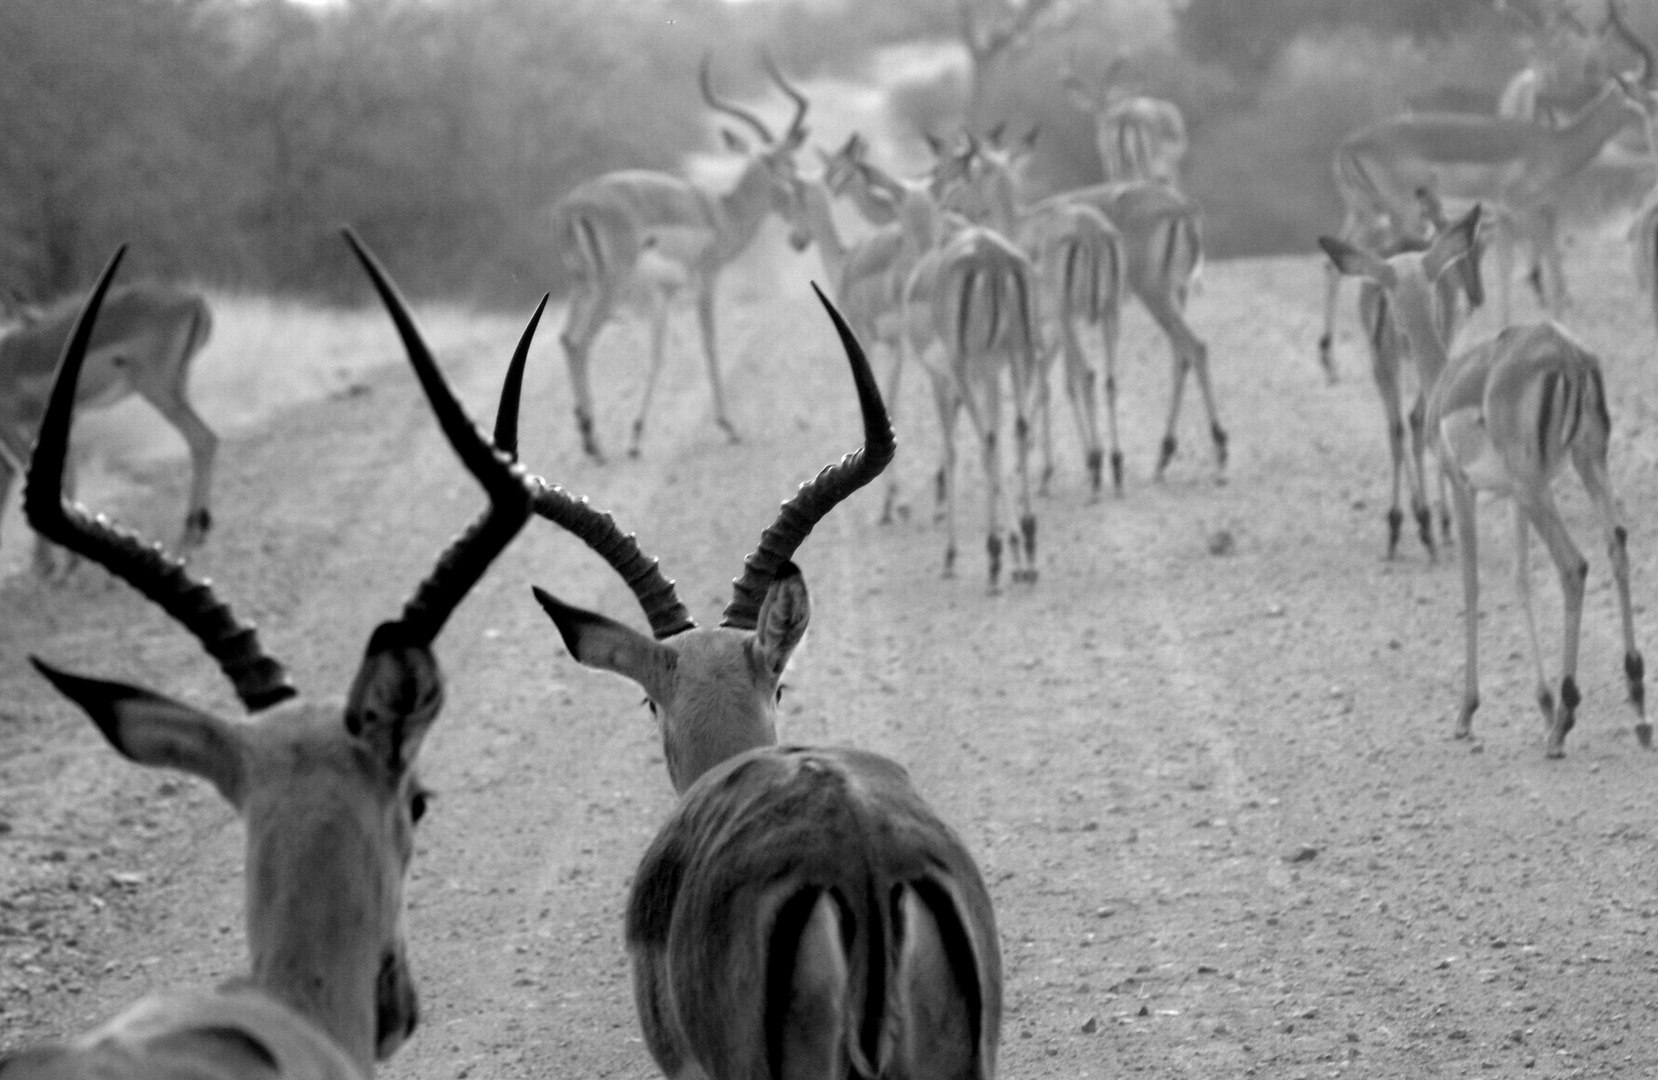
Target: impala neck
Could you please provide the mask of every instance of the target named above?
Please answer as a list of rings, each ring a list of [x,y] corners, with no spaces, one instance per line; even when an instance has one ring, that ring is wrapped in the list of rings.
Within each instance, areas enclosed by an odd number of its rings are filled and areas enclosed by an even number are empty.
[[[1537,129],[1549,151],[1532,169],[1533,178],[1548,183],[1575,173],[1595,157],[1606,143],[1628,123],[1632,113],[1639,111],[1615,80],[1611,80],[1592,102],[1560,127],[1551,129],[1539,125]]]
[[[1429,282],[1418,266],[1414,277],[1394,290],[1393,298],[1396,316],[1409,341],[1410,350],[1417,363],[1419,382],[1425,393],[1435,386],[1449,362],[1448,343],[1445,334],[1448,324],[1436,311],[1436,298],[1439,293],[1438,282]],[[1456,268],[1447,268],[1441,277],[1454,273]],[[1446,296],[1446,302],[1454,304],[1454,297]]]
[[[378,872],[383,856],[348,806],[308,807],[309,814],[329,814],[329,824],[274,819],[263,829],[254,827],[259,818],[250,814],[246,888],[247,931],[252,955],[251,984],[302,1014],[329,1034],[366,1076],[373,1076],[379,1032],[379,995],[385,918],[400,905],[400,884]]]
[[[801,182],[801,212],[804,218],[803,223],[817,246],[827,275],[838,297],[849,250],[839,233],[832,214],[830,193],[822,180]]]
[[[750,157],[733,189],[715,199],[719,220],[717,251],[721,265],[735,258],[752,243],[763,221],[774,205],[774,182],[769,165],[761,156]]]

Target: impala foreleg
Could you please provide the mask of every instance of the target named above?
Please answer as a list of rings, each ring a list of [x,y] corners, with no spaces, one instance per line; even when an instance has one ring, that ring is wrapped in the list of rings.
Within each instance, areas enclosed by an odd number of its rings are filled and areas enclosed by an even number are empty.
[[[653,290],[651,299],[650,322],[650,359],[638,414],[632,425],[628,456],[636,458],[640,455],[646,419],[665,358],[666,333],[669,308],[669,297],[663,290]]]
[[[1318,340],[1318,360],[1329,384],[1334,385],[1338,378],[1333,359],[1333,332],[1342,274],[1327,258],[1323,263],[1325,285],[1323,329]],[[1345,228],[1340,235],[1346,238],[1348,234]]]
[[[716,423],[726,434],[729,441],[734,443],[739,441],[739,435],[728,414],[718,358],[715,325],[715,310],[716,300],[714,282],[710,280],[699,291],[697,297],[697,314],[700,334],[711,385],[714,402]]]
[[[901,378],[905,364],[905,348],[899,340],[890,343],[893,360],[884,396],[890,420],[895,428],[898,423]],[[880,519],[880,524],[890,524],[893,520],[898,500],[898,489],[897,470],[889,468],[887,472],[887,482]]]
[[[604,456],[595,432],[593,399],[589,377],[589,360],[592,345],[604,323],[612,316],[615,300],[614,287],[599,281],[586,281],[579,285],[571,302],[567,322],[560,338],[565,354],[575,403],[574,412],[584,451],[595,462],[603,463]]]
[[[181,547],[186,550],[201,545],[211,526],[209,503],[213,470],[218,441],[217,437],[183,397],[183,385],[179,384],[161,392],[153,392],[140,385],[138,389],[183,437],[188,447],[192,465],[191,488]]]

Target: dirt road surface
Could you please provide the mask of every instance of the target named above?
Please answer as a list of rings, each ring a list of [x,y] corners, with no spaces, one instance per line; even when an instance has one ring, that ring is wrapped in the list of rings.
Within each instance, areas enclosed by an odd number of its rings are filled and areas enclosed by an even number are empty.
[[[1326,387],[1312,357],[1321,277],[1311,258],[1212,265],[1191,313],[1210,348],[1234,456],[1228,484],[1218,485],[1190,398],[1180,454],[1162,486],[1149,480],[1168,390],[1167,352],[1139,310],[1129,313],[1123,371],[1127,494],[1090,504],[1068,424],[1053,495],[1041,502],[1041,581],[986,595],[975,460],[965,443],[962,573],[944,581],[928,486],[938,438],[918,378],[904,388],[897,466],[912,513],[896,526],[876,526],[877,495],[865,491],[823,523],[797,556],[813,592],[813,628],[787,679],[785,738],[855,744],[894,756],[978,856],[995,897],[1008,978],[1001,1074],[1010,1077],[1658,1076],[1658,846],[1650,798],[1658,760],[1631,737],[1606,559],[1580,493],[1564,496],[1569,522],[1592,564],[1581,667],[1584,703],[1564,761],[1545,761],[1515,592],[1508,514],[1484,513],[1484,703],[1471,744],[1449,738],[1461,677],[1461,596],[1453,559],[1431,566],[1416,547],[1382,560],[1386,473],[1382,427],[1351,318],[1339,343],[1344,382]],[[529,583],[643,626],[626,587],[577,541],[538,521],[499,562],[438,641],[449,701],[420,762],[438,798],[422,826],[409,892],[411,953],[425,1003],[423,1028],[381,1074],[409,1078],[655,1075],[633,1017],[621,939],[621,907],[633,865],[673,802],[654,728],[634,686],[575,666],[530,595]],[[240,827],[205,783],[127,764],[25,664],[27,653],[236,713],[227,685],[187,636],[102,572],[84,569],[59,589],[16,574],[0,586],[0,1049],[81,1029],[155,986],[214,983],[242,966]],[[441,443],[387,329],[377,365],[352,389],[285,409],[226,441],[216,491],[219,529],[197,560],[312,693],[341,693],[371,626],[396,608],[480,498]],[[643,457],[596,467],[579,458],[556,331],[542,333],[527,386],[525,462],[608,509],[658,557],[699,619],[715,619],[742,558],[792,488],[856,444],[857,418],[844,363],[804,284],[816,261],[764,253],[722,293],[721,331],[740,445],[718,435],[689,319],[678,322]],[[1613,480],[1628,510],[1640,641],[1658,641],[1647,603],[1658,585],[1652,330],[1636,305],[1623,247],[1591,237],[1572,248],[1573,326],[1604,359],[1613,402]],[[517,325],[484,317],[435,343],[476,414],[486,414]],[[642,381],[644,333],[637,323],[604,337],[596,376],[602,437],[619,451]],[[114,507],[140,527],[171,536],[186,470],[170,460],[142,468]],[[1559,636],[1559,594],[1545,557],[1533,558],[1551,667]]]

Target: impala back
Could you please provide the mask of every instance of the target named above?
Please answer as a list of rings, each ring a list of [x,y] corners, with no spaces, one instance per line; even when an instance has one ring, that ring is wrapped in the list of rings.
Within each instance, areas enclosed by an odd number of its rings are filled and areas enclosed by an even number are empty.
[[[988,1077],[994,1074],[1000,1027],[1000,956],[991,901],[978,869],[957,836],[924,804],[901,767],[880,755],[849,748],[764,747],[736,757],[707,773],[690,788],[640,864],[629,903],[626,936],[634,961],[636,994],[648,1047],[669,1077],[695,1062],[708,1077],[790,1076],[791,1002],[803,984],[838,982],[845,1011],[831,1024],[841,1076],[849,1064],[858,1075]],[[821,956],[810,932],[826,911],[831,955]],[[709,984],[729,991],[709,994]]]

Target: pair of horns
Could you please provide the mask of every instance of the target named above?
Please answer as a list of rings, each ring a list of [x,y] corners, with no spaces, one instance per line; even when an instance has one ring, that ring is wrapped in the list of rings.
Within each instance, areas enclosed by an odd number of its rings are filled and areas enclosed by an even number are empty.
[[[782,505],[776,521],[764,531],[758,547],[745,559],[743,574],[733,582],[733,597],[722,615],[721,626],[754,630],[763,597],[779,571],[828,511],[881,473],[895,454],[895,437],[866,354],[842,316],[814,283],[813,288],[831,318],[849,360],[863,418],[864,444],[801,485],[796,495]],[[638,598],[657,640],[673,636],[697,625],[677,596],[673,583],[661,574],[656,560],[643,554],[632,534],[623,534],[610,515],[537,476],[530,475],[533,512],[573,532],[615,569]],[[516,357],[503,386],[495,437],[497,446],[510,454],[516,451],[516,426],[523,359]]]
[[[264,651],[252,626],[240,621],[206,581],[191,577],[182,561],[130,531],[63,499],[62,480],[77,383],[99,310],[125,252],[124,244],[107,264],[75,324],[61,362],[31,458],[24,491],[24,510],[37,533],[106,567],[153,601],[199,640],[227,676],[249,712],[265,709],[297,694],[283,665]],[[380,625],[369,640],[369,652],[398,645],[430,646],[452,611],[529,518],[531,497],[520,470],[480,436],[449,388],[398,293],[374,257],[348,229],[344,236],[364,267],[394,323],[439,424],[458,456],[489,494],[490,506],[441,554],[431,574],[421,583],[397,620]],[[538,308],[520,341],[513,362],[521,366],[542,310]]]
[[[757,115],[730,102],[719,100],[712,88],[710,71],[711,57],[705,53],[699,67],[699,86],[705,102],[712,108],[735,118],[750,126],[766,144],[775,145],[779,143],[769,128]],[[796,110],[782,139],[781,143],[791,143],[804,134],[803,123],[809,104],[806,98],[785,79],[768,54],[761,60],[769,76],[795,104]]]

